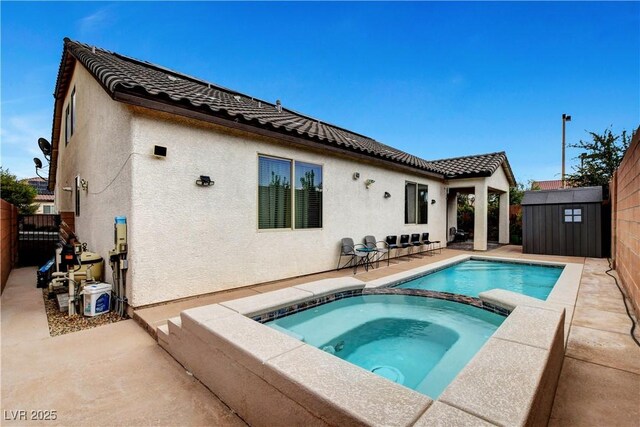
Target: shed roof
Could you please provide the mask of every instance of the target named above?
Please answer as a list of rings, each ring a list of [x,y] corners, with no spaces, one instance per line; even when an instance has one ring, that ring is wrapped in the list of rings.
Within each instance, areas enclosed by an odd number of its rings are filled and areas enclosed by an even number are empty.
[[[592,187],[570,188],[569,189],[526,191],[523,198],[522,205],[540,205],[561,204],[584,203],[599,203],[603,201],[603,192],[601,186]]]
[[[65,38],[64,49],[54,93],[56,100],[52,133],[53,153],[50,172],[50,183],[54,182],[57,156],[57,145],[61,124],[61,104],[67,91],[76,60],[84,66],[114,100],[156,109],[171,106],[164,110],[177,114],[188,110],[203,116],[223,120],[216,122],[231,127],[243,126],[243,129],[262,129],[284,136],[309,141],[318,145],[373,158],[405,167],[443,179],[490,176],[499,166],[503,167],[511,185],[515,185],[515,179],[504,152],[477,155],[460,158],[429,161],[384,144],[371,138],[325,122],[283,107],[280,102],[270,103],[212,83],[150,63]]]

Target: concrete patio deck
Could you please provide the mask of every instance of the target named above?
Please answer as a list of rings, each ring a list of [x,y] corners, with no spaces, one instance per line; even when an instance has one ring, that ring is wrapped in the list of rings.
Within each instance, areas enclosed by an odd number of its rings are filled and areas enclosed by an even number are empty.
[[[243,425],[242,421],[200,383],[192,378],[132,320],[53,338],[49,338],[41,293],[35,286],[35,268],[14,270],[2,298],[2,410],[49,409],[58,411],[58,419],[51,425]],[[571,319],[566,353],[549,425],[636,425],[640,415],[640,351],[628,334],[630,323],[624,311],[622,300],[613,280],[604,273],[608,266],[606,260],[522,254],[519,246],[506,246],[481,254],[585,264],[575,309]],[[352,276],[352,270],[346,269],[274,282],[137,310],[135,316],[138,322],[155,335],[155,328],[184,309],[215,303],[331,277]],[[441,254],[409,260],[405,258],[366,272],[360,270],[355,277],[364,281],[376,279],[469,252],[444,249]],[[26,423],[3,420],[2,425],[22,425]]]

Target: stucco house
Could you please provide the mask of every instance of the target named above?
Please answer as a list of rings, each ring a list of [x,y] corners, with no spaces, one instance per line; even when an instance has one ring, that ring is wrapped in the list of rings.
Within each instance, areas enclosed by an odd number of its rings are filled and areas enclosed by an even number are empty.
[[[56,208],[63,214],[75,212],[75,231],[93,250],[106,258],[113,245],[113,217],[126,215],[128,224],[129,266],[127,273],[127,297],[132,308],[169,300],[334,269],[343,236],[359,241],[369,233],[382,240],[386,235],[429,232],[432,240],[447,241],[450,227],[456,227],[456,192],[472,192],[476,201],[474,249],[486,250],[487,202],[489,192],[500,193],[500,242],[508,243],[508,189],[516,183],[504,152],[432,161],[421,159],[362,135],[292,111],[279,103],[266,102],[165,68],[65,38],[55,93],[49,185],[56,193]],[[201,176],[209,177],[214,185],[203,185]]]

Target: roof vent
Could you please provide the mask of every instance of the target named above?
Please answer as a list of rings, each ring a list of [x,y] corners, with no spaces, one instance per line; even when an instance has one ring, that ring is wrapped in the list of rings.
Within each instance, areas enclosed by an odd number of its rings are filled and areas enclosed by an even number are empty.
[[[235,98],[234,99],[239,102],[241,101],[241,97],[237,95],[233,97]]]
[[[171,75],[168,75],[167,77],[169,80],[174,81],[178,80],[177,78]]]
[[[92,53],[95,54],[96,52],[95,46],[93,46],[92,49]]]
[[[276,109],[278,112],[282,112],[282,107],[281,102],[280,100],[276,100]]]
[[[258,106],[257,104],[258,108],[262,108],[262,105],[260,101],[258,101]]]

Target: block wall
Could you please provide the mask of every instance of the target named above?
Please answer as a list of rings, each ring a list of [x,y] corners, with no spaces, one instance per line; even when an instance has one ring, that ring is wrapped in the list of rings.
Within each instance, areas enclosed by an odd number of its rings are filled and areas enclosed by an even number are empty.
[[[0,226],[1,230],[0,267],[1,284],[0,288],[0,292],[4,290],[9,275],[17,260],[17,224],[18,212],[15,206],[5,201],[0,199]]]
[[[640,314],[640,127],[633,136],[632,142],[614,176],[611,183],[612,215],[612,253],[614,257],[614,266],[628,295],[632,302],[636,315]]]

